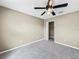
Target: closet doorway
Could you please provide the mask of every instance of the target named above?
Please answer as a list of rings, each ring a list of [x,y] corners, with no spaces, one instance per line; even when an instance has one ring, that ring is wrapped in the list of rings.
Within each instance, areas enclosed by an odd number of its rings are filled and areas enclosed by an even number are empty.
[[[54,20],[53,22],[49,22],[49,37],[48,35],[49,39],[50,40],[54,41]]]

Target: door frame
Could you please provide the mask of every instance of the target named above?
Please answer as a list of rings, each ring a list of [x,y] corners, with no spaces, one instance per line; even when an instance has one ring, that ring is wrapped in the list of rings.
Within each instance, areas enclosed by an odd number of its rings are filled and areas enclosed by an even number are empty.
[[[49,40],[49,24],[50,22],[54,22],[55,24],[55,21],[53,20],[49,20],[51,21],[46,21],[45,24],[45,34],[44,32],[45,36],[45,39],[48,40]]]

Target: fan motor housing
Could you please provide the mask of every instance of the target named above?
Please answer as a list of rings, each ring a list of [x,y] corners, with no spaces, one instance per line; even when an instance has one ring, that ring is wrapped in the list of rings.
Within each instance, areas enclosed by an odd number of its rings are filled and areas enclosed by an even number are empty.
[[[52,9],[53,8],[52,4],[51,6],[47,5],[46,8],[47,11],[50,7]]]

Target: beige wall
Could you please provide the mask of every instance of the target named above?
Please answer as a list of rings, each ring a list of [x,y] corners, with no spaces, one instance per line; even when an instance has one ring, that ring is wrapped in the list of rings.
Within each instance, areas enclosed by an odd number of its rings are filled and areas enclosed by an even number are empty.
[[[55,20],[55,41],[61,43],[63,43],[69,45],[74,46],[79,48],[79,11],[75,12],[70,14],[68,14],[61,16],[56,17],[49,20],[50,21]]]
[[[0,7],[0,17],[1,15],[0,20],[0,30],[1,28],[0,33],[1,31],[0,35],[1,33],[0,40],[0,51],[1,51],[15,47],[29,42],[42,39],[44,34],[44,21],[41,19],[36,18],[28,15],[17,12],[13,10],[8,9],[3,7]]]

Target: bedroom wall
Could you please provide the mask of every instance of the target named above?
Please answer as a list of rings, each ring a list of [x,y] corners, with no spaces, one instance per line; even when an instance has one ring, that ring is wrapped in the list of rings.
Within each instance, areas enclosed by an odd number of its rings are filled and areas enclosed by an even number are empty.
[[[78,47],[79,49],[79,11],[72,13],[59,16],[55,17],[51,19],[48,19],[47,23],[49,21],[54,21],[55,23],[54,29],[55,33],[54,31],[55,35],[54,33],[55,37],[54,36],[55,40],[55,41],[61,43],[66,44],[71,46]]]
[[[36,18],[32,16],[29,16],[29,15],[18,12],[4,7],[0,7],[0,35],[1,33],[0,38],[0,51],[2,51],[13,48],[19,46],[23,44],[25,44],[29,42],[32,42],[33,41],[42,39],[44,36],[44,21],[42,19]]]

